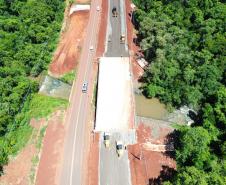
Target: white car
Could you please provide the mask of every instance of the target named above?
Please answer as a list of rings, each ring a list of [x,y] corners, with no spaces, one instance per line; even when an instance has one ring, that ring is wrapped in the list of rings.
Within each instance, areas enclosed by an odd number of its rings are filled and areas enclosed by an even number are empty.
[[[83,82],[82,88],[82,92],[85,93],[87,92],[88,84],[86,81],[84,84]]]
[[[100,7],[98,5],[96,8],[97,11],[100,11]]]
[[[89,49],[92,50],[95,48],[91,45]]]

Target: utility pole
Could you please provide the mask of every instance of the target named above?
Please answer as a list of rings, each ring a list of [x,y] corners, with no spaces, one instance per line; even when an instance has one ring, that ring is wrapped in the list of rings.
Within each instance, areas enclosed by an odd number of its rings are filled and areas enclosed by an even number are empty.
[[[143,161],[145,169],[145,172],[147,184],[149,184],[149,181],[147,171],[147,165],[146,160],[143,154],[142,145],[140,148],[141,152],[140,153],[140,158],[138,159],[142,160],[143,157],[144,160]]]

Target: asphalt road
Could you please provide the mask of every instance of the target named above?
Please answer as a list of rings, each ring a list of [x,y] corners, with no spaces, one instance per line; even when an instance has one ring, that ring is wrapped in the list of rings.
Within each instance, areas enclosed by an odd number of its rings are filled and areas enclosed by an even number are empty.
[[[63,163],[63,167],[61,172],[61,176],[60,185],[84,185],[84,178],[86,174],[84,173],[86,150],[87,142],[86,138],[87,132],[88,116],[87,116],[91,100],[92,90],[88,84],[88,92],[83,94],[81,90],[83,82],[91,82],[91,77],[93,57],[95,56],[97,37],[98,24],[97,24],[100,14],[96,9],[97,6],[100,5],[100,0],[92,0],[90,13],[90,17],[89,22],[87,28],[87,35],[84,41],[80,61],[78,68],[78,72],[76,78],[76,83],[73,84],[70,100],[70,105],[68,113],[66,117],[67,133],[65,144]],[[90,50],[91,44],[94,48],[94,50]]]
[[[101,144],[100,151],[100,160],[99,167],[100,177],[99,182],[100,180],[100,185],[131,185],[130,169],[129,166],[128,153],[125,149],[123,155],[119,158],[116,152],[116,141],[119,140],[123,141],[123,139],[119,133],[115,133],[110,136],[110,147],[108,148],[105,147],[103,139],[103,133],[100,140]]]
[[[135,138],[134,133],[130,134],[129,130],[127,134],[123,133],[112,133],[110,138],[111,140],[111,148],[105,148],[103,141],[103,132],[100,141],[100,150],[99,173],[99,185],[131,185],[131,181],[130,170],[128,155],[127,150],[124,150],[124,155],[119,158],[116,152],[116,140],[120,140],[126,144],[130,143],[130,144],[134,142]],[[104,57],[128,57],[129,55],[128,51],[125,44],[120,44],[120,9],[119,4],[120,6],[120,0],[109,0],[109,8],[108,12],[109,16],[108,20],[107,37],[108,41],[107,42],[107,50]],[[116,9],[117,7],[118,17],[112,17],[112,9],[115,5]]]
[[[121,56],[126,57],[128,56],[128,52],[126,49],[126,48],[125,44],[121,44],[120,41],[120,15],[120,1],[118,0],[109,0],[109,5],[108,14],[109,18],[108,19],[108,25],[107,31],[108,29],[108,35],[107,39],[108,39],[107,47],[107,51],[105,55],[105,57],[119,57]],[[113,17],[112,14],[112,8],[115,7],[116,7],[118,15],[117,17]]]

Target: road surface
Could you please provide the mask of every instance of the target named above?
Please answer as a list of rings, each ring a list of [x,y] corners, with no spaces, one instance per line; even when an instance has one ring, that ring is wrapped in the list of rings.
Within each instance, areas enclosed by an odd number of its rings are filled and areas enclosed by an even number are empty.
[[[129,163],[128,155],[127,150],[124,150],[124,151],[123,155],[119,158],[116,152],[116,141],[119,140],[123,141],[124,140],[119,133],[115,133],[110,136],[110,147],[106,148],[103,141],[103,134],[101,135],[100,142],[101,147],[100,148],[100,161],[99,165],[100,177],[99,182],[100,180],[100,185],[131,185],[131,181]]]
[[[115,145],[116,140],[121,140],[126,144],[133,144],[135,141],[135,132],[131,131],[126,132],[128,133],[121,133],[117,132],[111,133],[111,146],[109,149],[105,148],[103,141],[103,133],[101,133],[100,145],[100,149],[99,174],[99,185],[131,185],[131,181],[130,170],[128,155],[127,150],[124,150],[124,155],[119,159],[116,152],[116,143]],[[126,45],[120,43],[120,5],[119,0],[109,0],[109,4],[108,15],[109,15],[107,29],[107,43],[105,57],[129,57],[128,49],[126,49]],[[118,13],[118,17],[112,17],[112,9],[115,5]]]
[[[72,88],[72,91],[70,99],[70,105],[68,113],[66,117],[67,133],[64,152],[63,165],[60,182],[61,185],[83,185],[84,183],[85,172],[84,170],[86,162],[85,159],[87,142],[86,137],[88,129],[87,128],[88,116],[89,112],[88,112],[91,100],[92,94],[91,84],[88,84],[88,92],[83,94],[81,90],[83,82],[91,82],[91,77],[93,57],[95,56],[96,45],[98,25],[98,22],[100,14],[96,9],[96,7],[101,5],[101,0],[92,0],[91,4],[90,17],[89,22],[87,28],[87,35],[84,41],[78,69],[77,79]],[[90,50],[90,46],[94,46],[94,50]]]
[[[119,0],[108,0],[109,2],[108,16],[107,41],[107,51],[105,55],[105,57],[121,57],[121,56],[125,57],[129,56],[125,44],[121,44],[120,41],[120,5]],[[112,14],[112,8],[115,7],[116,7],[118,14],[118,16],[117,17],[113,17]]]

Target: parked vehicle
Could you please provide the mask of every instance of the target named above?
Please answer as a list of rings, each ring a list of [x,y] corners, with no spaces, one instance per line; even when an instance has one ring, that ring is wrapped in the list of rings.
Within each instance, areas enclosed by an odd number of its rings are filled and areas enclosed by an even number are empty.
[[[124,44],[125,42],[125,35],[122,33],[121,32],[120,39],[120,43]]]

